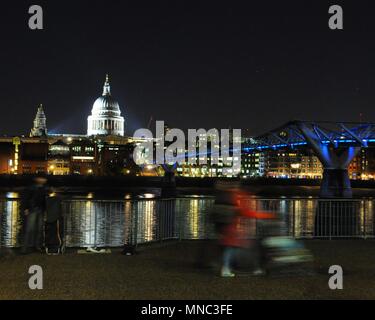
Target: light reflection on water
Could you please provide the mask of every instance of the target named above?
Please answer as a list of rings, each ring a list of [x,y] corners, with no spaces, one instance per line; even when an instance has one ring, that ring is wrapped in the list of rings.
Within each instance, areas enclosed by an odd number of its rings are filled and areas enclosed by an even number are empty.
[[[138,243],[142,243],[172,238],[193,239],[205,239],[213,237],[213,229],[209,222],[208,216],[214,201],[213,197],[189,197],[172,200],[162,200],[149,197],[138,200],[125,200],[117,201],[95,200],[90,197],[85,199],[65,201],[62,207],[66,217],[66,241],[68,246],[73,247],[96,246],[121,246],[125,243],[134,242],[136,238]],[[271,200],[253,198],[245,200],[247,206],[254,210],[264,210],[277,212],[280,218],[285,224],[286,232],[297,237],[308,237],[314,234],[314,221],[318,200],[309,198],[305,199],[277,199]],[[20,224],[21,226],[19,195],[15,193],[9,193],[6,199],[0,199],[0,244],[9,247],[16,247],[19,243]],[[372,200],[362,200],[356,202],[360,233],[373,234],[374,230],[373,207]],[[248,221],[246,228],[255,229],[255,223]],[[177,230],[183,230],[179,234]]]
[[[190,232],[192,236],[194,239],[198,238],[199,234],[199,204],[198,200],[191,200],[190,203],[190,210],[189,212],[190,216],[188,219],[190,222]]]

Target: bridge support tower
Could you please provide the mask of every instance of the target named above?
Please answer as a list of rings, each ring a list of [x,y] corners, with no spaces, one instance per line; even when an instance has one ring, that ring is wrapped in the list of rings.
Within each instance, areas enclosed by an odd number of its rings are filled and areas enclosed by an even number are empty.
[[[352,192],[351,185],[348,173],[348,168],[353,158],[357,155],[361,148],[360,146],[352,146],[338,147],[322,143],[320,139],[314,131],[301,122],[297,125],[307,142],[312,148],[322,164],[324,169],[320,192],[320,198],[352,198]]]

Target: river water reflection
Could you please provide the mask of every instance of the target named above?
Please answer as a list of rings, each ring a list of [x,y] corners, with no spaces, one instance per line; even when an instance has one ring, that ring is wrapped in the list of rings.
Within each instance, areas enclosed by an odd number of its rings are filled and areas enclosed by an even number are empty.
[[[168,239],[206,239],[214,237],[214,233],[208,217],[214,201],[213,197],[190,196],[171,200],[162,200],[154,198],[150,193],[136,199],[112,200],[104,200],[94,199],[92,194],[84,198],[64,200],[63,205],[63,211],[65,215],[66,242],[69,247],[102,246],[118,247],[126,243],[143,243]],[[252,198],[245,200],[248,207],[257,210],[266,210],[276,212],[284,223],[286,233],[299,238],[311,237],[314,232],[314,221],[318,200],[313,198],[295,199],[266,199]],[[0,200],[0,245],[10,247],[17,247],[22,240],[19,236],[21,228],[20,201],[18,193],[9,193]],[[356,200],[356,218],[358,222],[356,226],[358,234],[372,236],[374,232],[373,205],[373,200]],[[257,228],[254,221],[248,221],[245,228]],[[345,215],[345,201],[342,211]]]

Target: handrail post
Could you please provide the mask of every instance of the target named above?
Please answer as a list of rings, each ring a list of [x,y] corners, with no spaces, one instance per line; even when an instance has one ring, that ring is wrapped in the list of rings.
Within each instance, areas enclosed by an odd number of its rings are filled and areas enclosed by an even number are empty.
[[[296,238],[296,225],[295,227],[296,219],[295,203],[294,199],[292,202],[293,203],[292,208],[293,208],[292,212],[293,224],[293,238]]]
[[[2,248],[2,225],[3,209],[3,201],[0,201],[0,251]]]
[[[98,211],[94,210],[94,229],[95,227],[94,232],[94,247],[98,246],[97,245],[97,212]],[[93,207],[90,208],[93,209]]]
[[[329,240],[332,240],[332,221],[333,217],[332,212],[332,203],[331,201],[333,200],[330,200],[329,203]]]
[[[179,241],[182,241],[182,219],[181,210],[175,210],[176,213],[177,211],[178,227],[178,231]],[[177,201],[176,204],[177,206]]]
[[[363,227],[363,236],[365,240],[366,238],[366,203],[363,201],[360,202],[363,203],[363,215],[364,213],[363,224],[364,224]]]
[[[137,248],[138,244],[138,238],[137,240],[138,236],[138,210],[134,210],[133,218],[135,218],[134,232],[134,247]],[[135,206],[134,207],[135,209]]]
[[[157,210],[158,220],[159,221],[158,226],[159,242],[161,243],[163,242],[162,231],[162,211],[161,209],[166,207],[168,203],[166,202],[169,200],[163,201],[163,200],[160,202],[161,206],[159,206],[159,210]]]

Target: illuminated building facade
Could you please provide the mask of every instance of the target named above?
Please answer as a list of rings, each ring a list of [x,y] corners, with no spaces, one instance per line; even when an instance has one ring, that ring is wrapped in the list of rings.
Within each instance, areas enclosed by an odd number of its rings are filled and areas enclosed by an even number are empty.
[[[242,152],[241,159],[241,172],[240,176],[245,179],[248,178],[252,178],[262,176],[264,175],[264,167],[263,169],[264,161],[264,154],[261,152],[256,152],[252,153]],[[252,138],[243,138],[242,144],[243,148],[247,148],[256,141]]]
[[[262,176],[262,164],[264,163],[263,158],[263,154],[261,153],[243,153],[242,155],[241,168],[241,177],[246,179],[247,178],[252,178]]]
[[[221,148],[226,148],[231,151],[232,145],[228,146],[222,145],[223,141],[218,141],[216,142],[211,139],[209,135],[205,134],[201,134],[193,145],[189,146],[191,150],[183,150],[184,154],[189,154],[191,158],[187,159],[185,163],[178,166],[176,174],[177,176],[202,178],[209,177],[213,178],[220,177],[232,178],[237,177],[239,173],[234,172],[233,165],[227,165],[227,163],[232,163],[232,161],[239,161],[239,159],[233,154],[226,157],[226,162],[221,152]],[[203,153],[207,153],[206,158],[200,154],[200,145],[207,145],[207,150]],[[217,163],[213,163],[211,155],[212,152],[219,152]],[[196,150],[194,159],[192,154],[188,153],[192,150]],[[232,141],[232,136],[229,141]]]
[[[1,139],[0,144],[0,174],[11,174],[15,173],[15,147],[12,142],[11,139]]]
[[[321,179],[323,175],[323,166],[317,157],[305,151],[296,151],[290,152],[278,150],[279,151],[269,151],[264,153],[264,157],[262,163],[263,176],[275,178],[292,178],[315,179]]]
[[[125,144],[110,144],[110,143],[101,141],[98,145],[98,160],[97,167],[99,175],[109,176],[126,175],[136,175],[140,173],[138,168],[132,159],[133,145],[129,143]]]
[[[80,139],[72,142],[70,146],[70,166],[71,174],[80,175],[97,175],[97,144],[93,140],[87,139]]]
[[[49,145],[46,138],[13,137],[0,137],[0,174],[28,174],[47,173],[47,169],[48,149]]]
[[[61,140],[59,140],[49,145],[48,162],[48,174],[55,175],[70,175],[70,148],[68,144]]]
[[[349,171],[349,177],[354,180],[375,180],[375,149],[366,148],[361,150],[359,154],[355,157],[349,166],[348,173]]]
[[[47,169],[48,161],[47,163],[48,155],[48,148],[49,146],[48,141],[43,139],[43,140],[30,141],[30,140],[25,143],[20,143],[20,167],[19,174],[37,174],[41,173],[43,174],[47,173]]]

